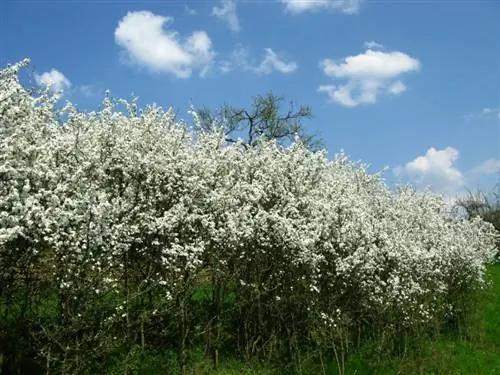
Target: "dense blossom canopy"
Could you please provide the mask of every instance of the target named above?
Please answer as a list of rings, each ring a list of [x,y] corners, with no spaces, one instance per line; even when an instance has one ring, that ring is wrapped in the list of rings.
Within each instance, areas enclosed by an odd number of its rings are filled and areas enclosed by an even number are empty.
[[[49,251],[59,262],[53,271],[60,289],[70,289],[77,278],[88,278],[95,293],[113,292],[121,283],[126,253],[137,264],[145,265],[142,282],[154,286],[170,299],[182,281],[208,268],[220,279],[231,280],[242,293],[259,290],[259,296],[268,295],[278,303],[299,303],[298,293],[311,315],[333,324],[341,313],[377,316],[390,309],[397,312],[402,322],[422,321],[444,312],[443,298],[452,288],[482,282],[486,265],[495,255],[495,230],[479,218],[468,221],[450,218],[443,198],[404,187],[392,193],[377,174],[369,174],[364,166],[339,153],[330,161],[324,152],[311,152],[298,140],[287,148],[261,139],[254,147],[246,148],[239,143],[226,144],[222,131],[200,129],[194,112],[194,128],[175,121],[173,112],[152,105],[140,110],[134,102],[114,101],[107,95],[100,111],[87,113],[79,111],[71,104],[57,110],[56,98],[47,91],[35,98],[19,84],[18,73],[27,60],[0,71],[0,257],[17,250],[33,255]]]

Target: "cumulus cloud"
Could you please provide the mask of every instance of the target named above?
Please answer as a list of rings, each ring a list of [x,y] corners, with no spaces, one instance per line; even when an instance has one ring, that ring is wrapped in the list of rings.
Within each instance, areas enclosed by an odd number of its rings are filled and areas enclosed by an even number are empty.
[[[442,150],[433,148],[429,148],[425,154],[417,157],[403,166],[399,166],[393,169],[395,176],[402,178],[410,179],[417,187],[422,188],[429,186],[436,192],[454,195],[464,184],[464,176],[461,171],[457,168],[455,164],[459,157],[459,151],[452,147],[448,147]]]
[[[448,200],[450,204],[463,195],[469,189],[480,186],[482,191],[487,191],[491,188],[498,182],[497,178],[500,172],[500,159],[491,158],[484,161],[472,168],[465,170],[460,170],[456,164],[460,156],[459,151],[452,147],[448,147],[443,149],[429,148],[424,155],[419,156],[403,165],[397,166],[392,169],[393,174],[397,177],[400,182],[412,183],[417,189],[422,190],[428,187],[435,193],[441,194]]]
[[[41,86],[50,87],[51,91],[56,92],[61,92],[71,87],[71,83],[68,78],[64,76],[64,74],[59,71],[55,69],[50,70],[50,71],[39,74],[35,73],[34,77],[37,84]]]
[[[212,7],[212,15],[222,20],[227,23],[229,27],[232,31],[237,32],[241,30],[240,25],[238,17],[236,11],[236,4],[235,0],[220,0],[220,5]]]
[[[259,75],[268,75],[275,71],[284,74],[289,74],[295,71],[298,67],[297,63],[293,61],[288,61],[270,48],[264,48],[264,57],[258,62],[251,55],[249,49],[238,45],[233,51],[229,60],[223,61],[219,64],[219,68],[222,73],[226,73],[237,68],[247,71],[250,71]]]
[[[212,42],[208,35],[205,31],[194,31],[188,36],[181,39],[178,32],[168,28],[174,21],[172,17],[161,16],[148,11],[135,11],[129,13],[120,20],[114,34],[116,43],[123,49],[129,62],[141,67],[144,67],[156,72],[171,74],[180,78],[189,78],[196,69],[202,76],[207,72],[216,53],[212,50]]]
[[[285,4],[285,10],[291,13],[296,14],[311,11],[327,10],[336,11],[342,12],[348,14],[354,14],[359,11],[360,5],[361,0],[281,0],[282,3]]]
[[[338,85],[320,85],[317,91],[327,93],[331,100],[346,107],[355,107],[362,104],[374,104],[381,93],[386,93],[398,95],[405,91],[406,87],[399,78],[404,74],[420,70],[420,61],[400,51],[386,52],[367,49],[364,53],[346,57],[341,61],[337,61],[327,58],[320,61],[320,66],[326,76],[335,80],[346,80],[346,83]]]

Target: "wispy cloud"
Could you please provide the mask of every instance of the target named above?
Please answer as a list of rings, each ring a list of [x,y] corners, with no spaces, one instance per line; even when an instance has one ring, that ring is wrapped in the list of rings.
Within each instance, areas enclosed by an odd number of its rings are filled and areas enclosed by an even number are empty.
[[[184,8],[185,11],[188,15],[193,16],[197,14],[197,13],[196,9],[190,7],[186,4],[185,3]]]
[[[237,15],[236,8],[236,4],[235,0],[219,0],[220,6],[214,6],[212,9],[212,15],[226,22],[228,26],[232,31],[237,32],[241,30],[240,23]]]
[[[390,85],[389,84],[388,90],[391,94],[398,95],[403,92],[406,91],[406,86],[400,81],[395,81],[395,82]]]
[[[297,64],[292,61],[288,62],[279,56],[270,48],[265,48],[265,55],[263,59],[259,65],[254,69],[256,73],[265,75],[269,74],[273,71],[277,71],[284,74],[288,74],[294,72],[297,68]]]
[[[219,65],[220,72],[226,73],[235,69],[241,69],[245,71],[250,71],[259,75],[268,75],[275,71],[284,74],[290,74],[297,70],[298,66],[296,62],[288,60],[287,59],[270,48],[264,48],[264,55],[260,61],[251,55],[249,48],[238,46],[233,51],[229,60],[222,61]]]
[[[498,159],[489,159],[474,167],[472,170],[473,173],[490,175],[493,174],[500,174],[500,160]]]
[[[88,98],[93,97],[95,97],[101,94],[104,90],[100,87],[102,85],[96,84],[85,84],[87,85],[82,85],[77,88],[80,93],[84,96]]]
[[[383,48],[383,45],[376,42],[372,40],[373,41],[368,41],[364,42],[364,46],[369,49],[379,49]]]
[[[496,108],[486,107],[481,110],[477,112],[468,114],[464,116],[464,119],[468,122],[475,121],[473,120],[486,119],[490,120],[492,119],[496,120],[500,120],[500,108]]]
[[[298,14],[306,12],[312,12],[316,11],[325,10],[336,11],[348,14],[354,14],[358,12],[360,7],[361,0],[280,0],[281,3],[285,4],[285,10],[290,13],[294,14]]]

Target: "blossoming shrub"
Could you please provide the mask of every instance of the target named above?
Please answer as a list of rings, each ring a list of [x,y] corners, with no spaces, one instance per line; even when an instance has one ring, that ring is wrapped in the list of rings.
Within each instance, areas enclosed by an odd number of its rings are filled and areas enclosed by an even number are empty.
[[[429,193],[418,193],[408,187],[391,192],[378,175],[367,174],[366,167],[340,154],[328,161],[324,152],[311,152],[298,140],[286,149],[264,138],[251,148],[226,143],[220,130],[203,131],[175,121],[173,113],[152,105],[141,111],[134,102],[113,102],[107,95],[99,112],[82,113],[70,104],[59,110],[48,91],[34,98],[19,83],[17,73],[26,61],[0,71],[0,245],[2,342],[9,343],[20,334],[10,322],[19,321],[27,328],[23,349],[11,344],[1,347],[4,369],[20,365],[14,353],[25,349],[47,373],[96,373],[111,365],[121,354],[165,346],[175,350],[181,367],[187,363],[190,348],[203,344],[217,364],[219,353],[234,351],[245,357],[292,358],[306,346],[317,345],[345,353],[350,346],[370,340],[435,329],[460,314],[458,302],[484,283],[485,266],[494,258],[496,234],[492,226],[479,219],[467,221],[450,218],[442,199]],[[125,355],[120,365],[131,371],[130,356]]]

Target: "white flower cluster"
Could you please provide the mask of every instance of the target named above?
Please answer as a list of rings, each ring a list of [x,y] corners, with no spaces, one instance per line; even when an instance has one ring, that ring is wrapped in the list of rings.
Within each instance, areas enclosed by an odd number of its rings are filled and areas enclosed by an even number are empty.
[[[452,288],[482,282],[486,264],[495,256],[495,233],[493,227],[478,219],[467,221],[450,218],[440,197],[406,188],[391,193],[378,175],[369,175],[364,166],[350,161],[343,153],[328,161],[324,152],[312,153],[298,141],[285,149],[264,139],[249,150],[238,144],[226,144],[218,131],[193,131],[175,120],[173,112],[151,105],[140,111],[135,103],[119,102],[124,108],[121,112],[108,96],[99,112],[81,113],[70,104],[58,111],[49,92],[34,98],[19,85],[17,74],[24,62],[0,71],[0,253],[11,251],[30,251],[35,255],[50,248],[61,263],[53,270],[62,288],[71,288],[73,278],[84,273],[92,276],[95,288],[102,293],[119,288],[126,263],[143,272],[147,284],[154,284],[166,291],[175,289],[175,283],[206,268],[232,281],[240,290],[257,289],[281,305],[300,295],[316,313],[333,314],[340,307],[347,315],[350,309],[376,315],[388,310],[399,312],[402,321],[425,320],[440,312],[439,305]]]

